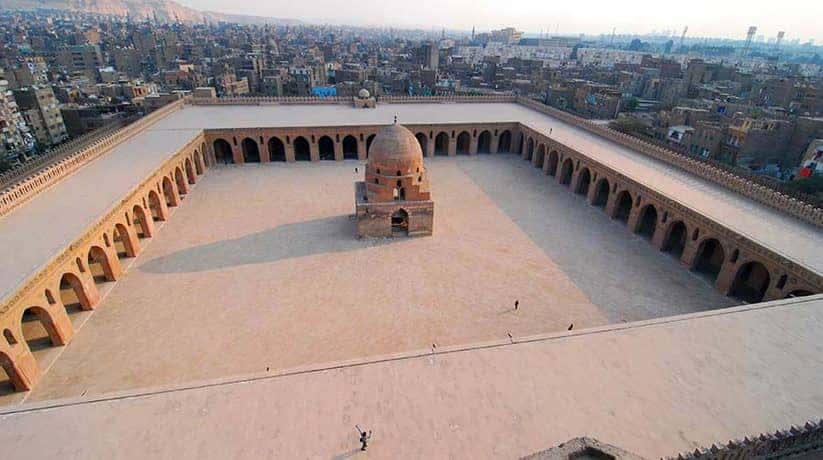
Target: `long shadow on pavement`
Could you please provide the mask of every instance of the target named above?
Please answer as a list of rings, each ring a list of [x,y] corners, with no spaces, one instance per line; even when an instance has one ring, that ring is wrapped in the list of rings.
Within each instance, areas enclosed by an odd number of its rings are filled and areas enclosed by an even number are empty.
[[[396,239],[375,239],[371,238],[357,239],[356,234],[356,223],[347,215],[336,216],[282,225],[260,232],[234,239],[230,239],[184,249],[164,256],[152,259],[138,267],[142,271],[152,273],[181,273],[205,271],[243,265],[266,263],[318,254],[352,251],[389,244],[401,241]]]

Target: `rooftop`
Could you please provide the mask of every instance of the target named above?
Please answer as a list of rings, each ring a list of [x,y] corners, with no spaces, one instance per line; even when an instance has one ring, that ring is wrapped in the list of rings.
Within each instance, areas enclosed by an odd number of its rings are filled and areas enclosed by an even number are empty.
[[[819,339],[823,295],[719,311],[588,330],[485,343],[296,368],[274,373],[259,372],[242,377],[147,389],[92,398],[70,399],[8,409],[0,418],[0,454],[5,458],[64,458],[67,452],[83,458],[143,458],[149,451],[154,457],[209,458],[343,458],[358,452],[355,424],[374,431],[368,455],[375,458],[487,458],[517,458],[580,436],[588,436],[652,459],[817,419],[823,411],[820,377],[823,373],[823,347]]]

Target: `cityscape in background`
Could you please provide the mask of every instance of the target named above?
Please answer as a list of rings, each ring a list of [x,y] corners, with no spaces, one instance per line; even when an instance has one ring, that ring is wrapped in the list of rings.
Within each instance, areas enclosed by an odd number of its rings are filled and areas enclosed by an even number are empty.
[[[756,26],[742,31],[740,40],[689,37],[688,28],[646,35],[554,36],[549,33],[527,34],[510,27],[489,31],[439,31],[376,29],[285,22],[266,25],[209,21],[187,22],[150,17],[138,18],[51,10],[7,11],[0,12],[0,125],[2,132],[1,171],[12,170],[47,154],[73,139],[116,128],[201,88],[213,87],[219,97],[353,97],[364,88],[378,99],[386,95],[430,96],[515,93],[586,118],[598,120],[612,128],[691,156],[731,166],[819,199],[823,191],[823,96],[823,48],[810,40],[787,39],[784,31],[771,38],[758,33]]]

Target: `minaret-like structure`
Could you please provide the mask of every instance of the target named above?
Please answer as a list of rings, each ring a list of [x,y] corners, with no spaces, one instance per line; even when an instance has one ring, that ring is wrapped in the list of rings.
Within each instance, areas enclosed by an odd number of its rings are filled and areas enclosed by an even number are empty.
[[[395,123],[381,129],[372,142],[365,172],[365,180],[355,184],[355,194],[358,237],[426,236],[432,234],[434,204],[431,198],[429,178],[424,164],[422,151],[418,141],[412,132],[397,123],[395,117]]]

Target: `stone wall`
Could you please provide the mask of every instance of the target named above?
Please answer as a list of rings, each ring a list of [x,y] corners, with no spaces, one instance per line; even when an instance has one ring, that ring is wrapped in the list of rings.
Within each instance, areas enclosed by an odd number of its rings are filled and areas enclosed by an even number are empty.
[[[680,454],[670,460],[725,460],[748,459],[787,458],[818,458],[823,457],[823,419],[815,423],[810,422],[801,427],[792,426],[787,430],[779,430],[772,434],[768,433],[747,437],[741,440],[734,440],[727,443],[718,445],[714,444],[707,448],[696,449],[696,451]]]

